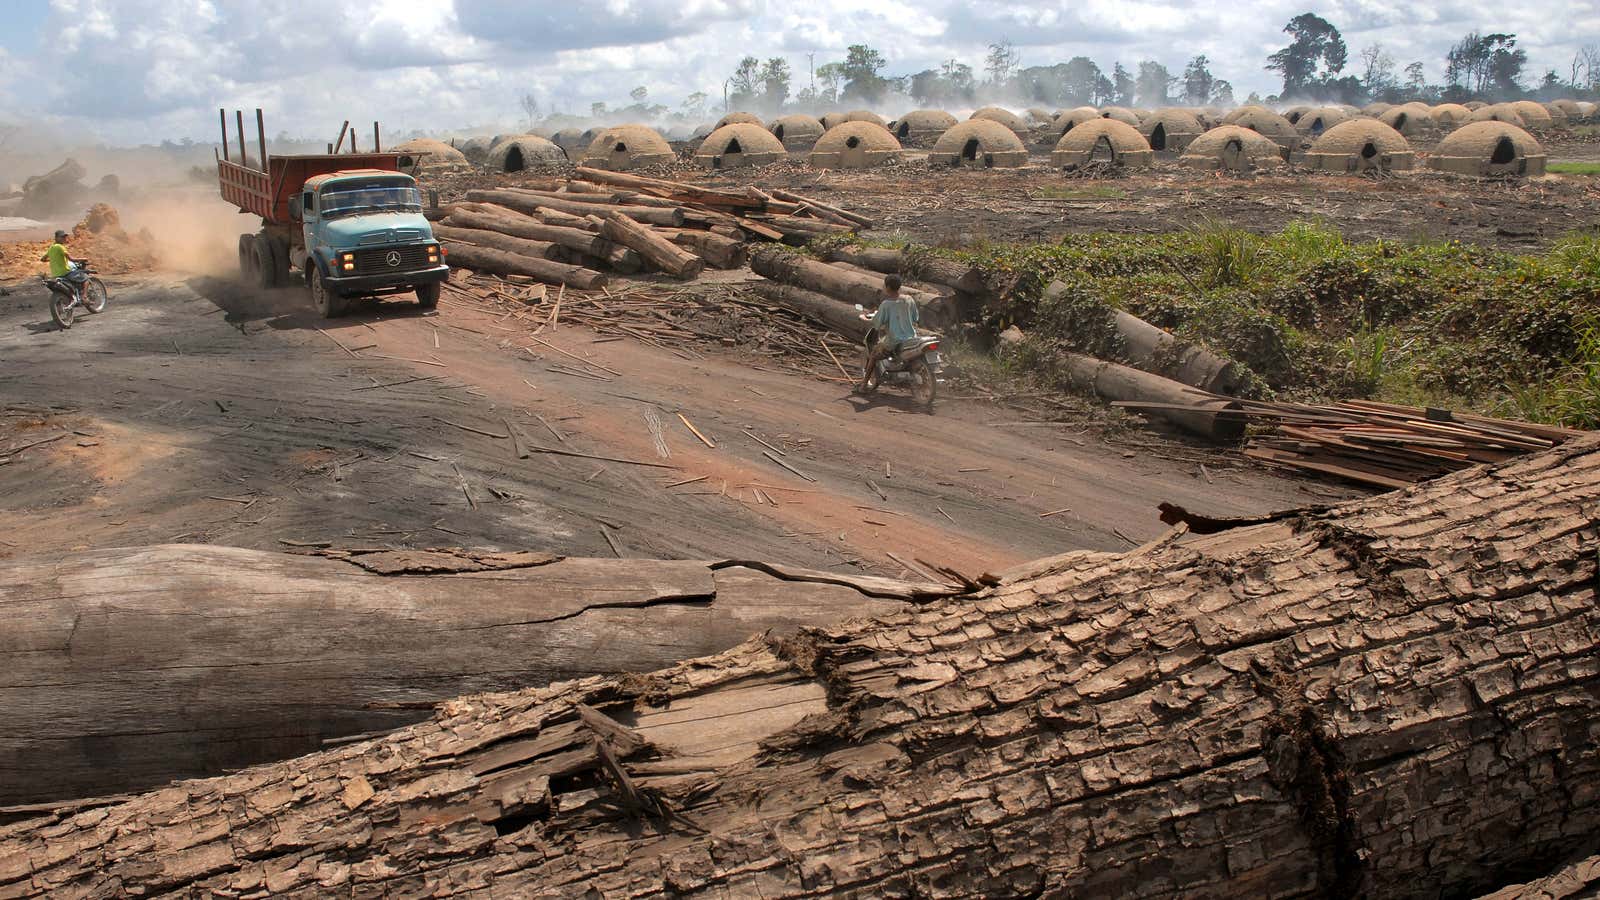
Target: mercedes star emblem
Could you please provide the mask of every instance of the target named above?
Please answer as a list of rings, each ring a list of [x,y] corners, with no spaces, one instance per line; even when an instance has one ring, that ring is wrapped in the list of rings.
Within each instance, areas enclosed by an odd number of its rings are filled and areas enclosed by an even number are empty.
[[[397,251],[391,251],[386,255],[385,260],[390,267],[396,267],[400,265],[401,261],[401,254]]]

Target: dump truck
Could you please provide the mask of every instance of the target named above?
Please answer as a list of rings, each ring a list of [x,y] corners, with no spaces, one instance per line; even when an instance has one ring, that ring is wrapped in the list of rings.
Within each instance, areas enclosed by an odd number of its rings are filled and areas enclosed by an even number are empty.
[[[422,308],[435,307],[449,272],[444,251],[423,214],[421,193],[414,178],[400,171],[399,154],[379,151],[380,136],[374,124],[373,152],[357,153],[352,131],[349,152],[343,152],[345,129],[327,154],[268,156],[261,110],[257,110],[259,164],[245,155],[243,111],[236,113],[238,129],[237,162],[229,147],[226,111],[221,111],[222,148],[217,160],[221,196],[244,213],[261,217],[260,229],[238,237],[239,270],[246,281],[262,289],[286,287],[299,272],[317,311],[326,319],[341,315],[353,300],[414,292]]]

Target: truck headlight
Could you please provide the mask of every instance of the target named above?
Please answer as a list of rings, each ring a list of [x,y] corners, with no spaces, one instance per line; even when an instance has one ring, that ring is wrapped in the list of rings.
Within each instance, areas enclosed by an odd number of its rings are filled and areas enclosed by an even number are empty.
[[[436,245],[429,245],[427,248],[427,259],[430,264],[437,264],[439,260],[439,247]]]
[[[356,265],[352,262],[344,262],[342,265],[342,269],[345,271],[353,271]]]
[[[355,256],[353,252],[344,252],[339,255],[342,270],[348,272],[353,271],[355,267]]]
[[[354,261],[354,252],[346,252],[341,254],[341,258],[342,262],[350,263]]]

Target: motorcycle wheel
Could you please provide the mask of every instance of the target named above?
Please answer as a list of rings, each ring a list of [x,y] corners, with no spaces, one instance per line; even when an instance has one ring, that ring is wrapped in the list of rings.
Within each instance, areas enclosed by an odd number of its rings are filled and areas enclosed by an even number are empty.
[[[911,365],[909,370],[914,380],[912,391],[913,399],[924,406],[931,408],[936,396],[936,378],[927,361],[919,356]]]
[[[99,278],[90,278],[83,286],[83,294],[82,305],[89,313],[94,314],[102,312],[106,305],[108,297],[107,288]]]
[[[72,299],[59,293],[52,292],[50,309],[52,318],[61,329],[71,329],[75,314],[75,305]]]

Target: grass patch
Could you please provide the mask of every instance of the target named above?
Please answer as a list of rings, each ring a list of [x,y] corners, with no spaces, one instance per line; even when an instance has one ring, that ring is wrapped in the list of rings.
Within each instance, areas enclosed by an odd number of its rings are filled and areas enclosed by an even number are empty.
[[[1037,191],[1033,196],[1036,199],[1067,200],[1119,200],[1128,198],[1129,193],[1124,189],[1108,185],[1069,186],[1047,186]]]
[[[1600,176],[1600,162],[1557,162],[1548,164],[1546,168],[1549,173],[1585,176]]]
[[[1584,427],[1600,427],[1600,235],[1573,235],[1541,255],[1518,255],[1450,242],[1349,242],[1336,230],[1317,223],[1298,223],[1265,237],[1211,222],[1185,231],[1159,235],[1071,234],[1052,244],[991,244],[963,250],[933,250],[977,263],[1017,281],[1009,301],[987,312],[990,332],[1018,323],[1027,333],[1038,360],[1048,360],[1050,347],[1063,347],[1115,359],[1122,349],[1109,315],[1119,308],[1230,357],[1247,368],[1254,396],[1309,401],[1364,398],[1419,405],[1437,405]],[[1045,287],[1057,279],[1067,287],[1045,299]]]

